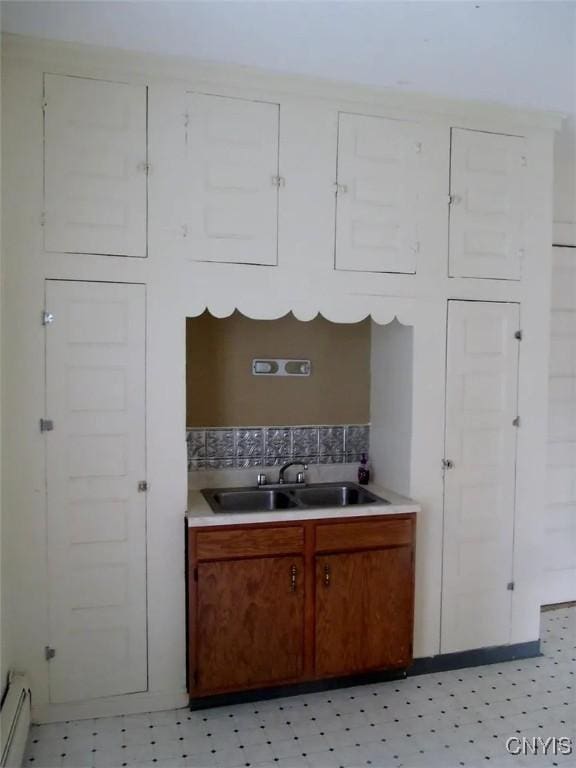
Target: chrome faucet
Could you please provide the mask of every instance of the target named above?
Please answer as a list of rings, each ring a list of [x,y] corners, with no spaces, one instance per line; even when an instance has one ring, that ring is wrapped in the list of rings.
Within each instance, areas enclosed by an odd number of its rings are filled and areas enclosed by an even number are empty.
[[[283,484],[286,482],[284,476],[285,472],[289,467],[294,466],[301,466],[304,470],[308,470],[308,465],[305,463],[297,461],[292,461],[285,464],[280,468],[279,473],[278,480],[278,484]],[[299,484],[305,484],[305,479],[304,472],[300,472],[297,474],[297,478],[296,482]]]

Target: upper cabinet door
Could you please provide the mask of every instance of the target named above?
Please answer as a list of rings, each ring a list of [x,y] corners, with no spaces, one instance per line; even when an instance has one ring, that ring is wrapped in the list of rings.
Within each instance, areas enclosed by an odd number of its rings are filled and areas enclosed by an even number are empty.
[[[45,204],[44,245],[46,251],[141,257],[147,256],[147,87],[82,78],[46,74],[44,81],[45,106],[44,141]]]
[[[451,140],[449,275],[453,277],[486,278],[520,280],[524,245],[524,224],[527,210],[523,192],[527,161],[524,138],[463,129],[452,129]]]
[[[404,121],[340,113],[339,118],[337,173],[337,201],[335,267],[340,270],[410,273],[416,273],[418,249],[419,196],[418,189],[422,145],[419,136],[420,128],[417,124]]]
[[[187,217],[186,232],[189,245],[189,258],[200,261],[277,265],[277,241],[279,174],[279,105],[212,95],[190,94],[187,133]]]

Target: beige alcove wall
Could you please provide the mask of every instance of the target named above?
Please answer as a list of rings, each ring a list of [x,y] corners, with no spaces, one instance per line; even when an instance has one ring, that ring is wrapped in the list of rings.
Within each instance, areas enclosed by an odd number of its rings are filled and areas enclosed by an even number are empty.
[[[370,420],[370,374],[371,320],[367,319],[353,323],[334,323],[320,316],[305,322],[297,319],[291,312],[277,319],[263,320],[249,318],[237,311],[225,318],[218,318],[206,311],[200,315],[186,320],[186,343],[187,427],[277,424],[292,426],[302,424],[364,424]],[[252,375],[251,367],[252,359],[257,357],[310,359],[312,364],[312,375],[308,377],[273,377]]]

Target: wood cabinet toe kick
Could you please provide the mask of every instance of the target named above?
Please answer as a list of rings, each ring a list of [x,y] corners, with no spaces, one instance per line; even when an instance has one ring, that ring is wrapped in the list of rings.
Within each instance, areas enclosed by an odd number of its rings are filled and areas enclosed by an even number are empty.
[[[415,512],[379,517],[330,518],[292,522],[186,528],[187,648],[188,689],[191,703],[225,694],[268,689],[408,668],[412,661],[414,598]]]

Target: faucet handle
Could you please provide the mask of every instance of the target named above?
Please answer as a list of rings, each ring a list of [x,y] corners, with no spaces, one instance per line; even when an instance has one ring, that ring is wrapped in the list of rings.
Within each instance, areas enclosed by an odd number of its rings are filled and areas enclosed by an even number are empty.
[[[305,484],[306,480],[305,477],[305,473],[302,471],[297,473],[297,478],[296,482],[299,484]],[[307,465],[304,465],[304,468],[307,469]]]
[[[259,473],[257,476],[257,483],[258,487],[260,487],[266,485],[267,481],[267,477],[265,473]]]

